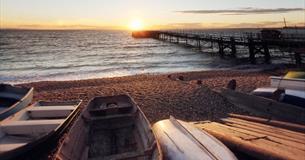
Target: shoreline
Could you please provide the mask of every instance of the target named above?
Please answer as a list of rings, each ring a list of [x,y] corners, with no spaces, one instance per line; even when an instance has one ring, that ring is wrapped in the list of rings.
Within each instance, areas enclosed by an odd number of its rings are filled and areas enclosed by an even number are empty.
[[[255,72],[277,71],[283,70],[291,68],[292,69],[296,69],[296,65],[280,64],[274,64],[270,65],[270,64],[265,65],[263,64],[259,65],[243,64],[240,65],[236,64],[237,65],[232,67],[226,68],[222,68],[222,67],[214,69],[205,69],[189,71],[173,72],[151,72],[136,74],[130,74],[115,76],[116,75],[101,77],[95,77],[91,75],[90,76],[86,75],[81,75],[84,76],[88,76],[88,78],[80,79],[74,78],[76,77],[80,77],[80,75],[76,76],[75,77],[70,79],[67,76],[66,78],[50,79],[51,80],[41,78],[35,79],[34,80],[34,81],[27,80],[21,81],[12,80],[11,82],[5,82],[3,83],[8,83],[13,85],[17,85],[32,84],[36,83],[57,82],[64,82],[85,81],[103,79],[123,78],[126,77],[126,78],[136,76],[156,76],[161,75],[182,74],[189,73],[194,74],[204,72],[214,72],[223,71],[244,72],[248,73]]]

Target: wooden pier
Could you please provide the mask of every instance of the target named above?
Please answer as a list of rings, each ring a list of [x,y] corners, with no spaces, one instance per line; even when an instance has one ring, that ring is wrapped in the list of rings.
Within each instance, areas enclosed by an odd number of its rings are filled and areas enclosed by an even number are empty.
[[[237,53],[237,46],[242,46],[248,49],[248,53],[249,60],[252,64],[256,64],[256,57],[262,55],[266,64],[270,63],[272,57],[270,53],[270,48],[279,48],[292,51],[294,55],[294,60],[297,65],[301,65],[303,62],[302,57],[305,53],[305,39],[301,39],[281,38],[277,39],[273,38],[262,38],[263,36],[256,37],[250,36],[245,37],[241,36],[232,36],[214,35],[199,33],[186,33],[175,31],[136,31],[131,34],[135,38],[152,38],[160,40],[178,44],[182,44],[195,47],[201,50],[204,45],[202,44],[210,43],[212,49],[214,45],[218,48],[218,52],[220,57],[229,56],[235,58]]]

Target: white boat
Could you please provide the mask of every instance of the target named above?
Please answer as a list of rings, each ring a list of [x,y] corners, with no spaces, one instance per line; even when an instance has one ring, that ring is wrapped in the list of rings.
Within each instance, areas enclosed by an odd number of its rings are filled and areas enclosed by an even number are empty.
[[[2,120],[19,111],[24,108],[30,104],[33,98],[33,94],[34,88],[25,88],[17,87],[7,84],[0,84],[0,120]]]
[[[47,142],[56,140],[55,137],[59,137],[68,126],[73,120],[76,116],[79,111],[79,106],[82,101],[72,101],[68,102],[39,102],[26,108],[7,118],[0,122],[0,159],[3,160],[15,158],[20,159],[22,155],[32,150],[42,144]]]
[[[206,132],[201,130],[197,128],[191,124],[176,119],[172,117],[169,119],[160,121],[153,125],[153,130],[161,146],[161,150],[163,151],[163,155],[165,159],[174,160],[234,160],[238,159],[235,156],[227,147],[214,137]]]
[[[299,90],[305,91],[305,72],[288,72],[284,77],[280,77],[272,76],[270,77],[271,83],[271,87],[286,89]]]

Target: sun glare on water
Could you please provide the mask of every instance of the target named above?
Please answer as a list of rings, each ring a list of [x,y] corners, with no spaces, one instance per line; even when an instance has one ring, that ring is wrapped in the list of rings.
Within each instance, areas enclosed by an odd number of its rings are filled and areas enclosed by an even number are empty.
[[[144,28],[143,22],[141,20],[137,19],[136,20],[132,20],[129,25],[129,29],[132,30],[143,30]]]

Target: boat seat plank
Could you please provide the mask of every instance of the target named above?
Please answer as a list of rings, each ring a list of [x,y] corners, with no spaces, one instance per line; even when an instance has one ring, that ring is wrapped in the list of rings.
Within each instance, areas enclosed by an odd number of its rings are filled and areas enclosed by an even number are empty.
[[[73,106],[49,106],[45,107],[34,107],[27,109],[28,112],[30,116],[31,117],[35,119],[36,118],[53,118],[66,117],[76,108]]]
[[[41,111],[56,110],[74,110],[75,108],[75,106],[71,106],[73,105],[69,106],[47,106],[37,107],[33,107],[26,109],[29,111]]]
[[[133,113],[129,114],[125,114],[119,115],[112,115],[100,117],[91,117],[87,119],[90,121],[97,121],[102,120],[113,119],[124,118],[129,117],[133,117],[136,115]]]
[[[33,120],[17,121],[13,121],[5,124],[1,124],[1,129],[6,133],[10,135],[29,135],[36,136],[40,134],[47,133],[53,130],[57,127],[62,123],[63,123],[65,119],[60,119],[56,120]]]

